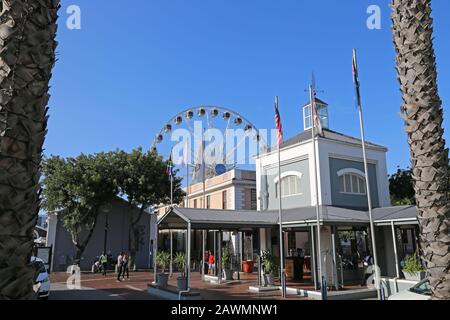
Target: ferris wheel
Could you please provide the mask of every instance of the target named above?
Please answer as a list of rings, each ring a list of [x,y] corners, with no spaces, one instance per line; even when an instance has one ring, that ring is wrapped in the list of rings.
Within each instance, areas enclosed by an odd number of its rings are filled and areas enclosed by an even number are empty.
[[[264,135],[245,117],[230,109],[214,106],[200,106],[187,109],[170,118],[156,135],[151,148],[167,159],[172,159],[175,169],[180,170],[183,166],[186,171],[186,177],[193,183],[197,183],[240,167],[251,165],[258,154],[267,150],[267,144]]]

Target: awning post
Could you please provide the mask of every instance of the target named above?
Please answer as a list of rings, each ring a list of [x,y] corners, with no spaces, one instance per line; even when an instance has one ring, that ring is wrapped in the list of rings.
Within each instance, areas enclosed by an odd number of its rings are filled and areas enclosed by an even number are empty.
[[[219,231],[218,236],[219,237],[218,244],[218,268],[217,266],[218,274],[218,283],[221,284],[222,276],[222,231]]]
[[[186,260],[187,258],[186,265],[186,270],[187,286],[189,290],[190,288],[191,272],[191,268],[190,264],[191,260],[191,223],[189,222],[187,227],[186,242],[187,246],[186,251]]]
[[[172,277],[173,275],[173,234],[172,229],[169,230],[170,244],[170,261],[169,276]]]
[[[205,254],[206,250],[205,239],[205,230],[202,230],[202,260],[201,258],[202,263],[201,267],[202,273],[201,271],[202,277],[202,281],[205,281],[205,263],[208,263],[206,262],[205,261]]]
[[[396,274],[397,278],[400,278],[400,269],[398,255],[397,245],[397,241],[395,229],[394,221],[391,221],[391,228],[393,241],[394,255],[395,260]]]
[[[158,245],[159,231],[159,227],[157,223],[155,226],[156,235],[154,243],[154,256],[153,261],[154,267],[153,265],[154,271],[154,282],[156,285],[157,279],[157,263]]]
[[[311,229],[310,239],[311,247],[311,273],[313,277],[314,281],[314,286],[317,291],[318,288],[316,260],[317,255],[315,247],[315,240],[314,227],[312,224]]]

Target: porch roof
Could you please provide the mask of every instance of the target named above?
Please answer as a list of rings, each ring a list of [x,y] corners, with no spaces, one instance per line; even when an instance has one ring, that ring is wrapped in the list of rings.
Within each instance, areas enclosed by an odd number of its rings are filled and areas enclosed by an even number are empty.
[[[192,229],[217,230],[229,230],[235,231],[254,228],[274,227],[279,223],[278,210],[262,211],[234,210],[193,209],[174,207],[168,210],[167,213],[158,220],[159,229],[184,229],[190,222]],[[319,206],[320,219],[322,224],[359,225],[369,223],[369,216],[368,211],[362,210],[329,206]],[[414,206],[400,206],[396,207],[375,208],[372,212],[375,225],[381,226],[393,223],[397,225],[402,224],[417,224],[417,208]],[[317,224],[316,213],[316,207],[301,207],[303,208],[283,209],[283,225],[286,227],[303,227]]]
[[[191,223],[191,229],[216,230],[224,230],[235,231],[254,228],[263,228],[276,226],[278,222],[278,215],[271,212],[262,212],[246,210],[226,210],[198,209],[171,207],[167,213],[158,220],[158,225],[160,229],[186,229],[187,223]]]

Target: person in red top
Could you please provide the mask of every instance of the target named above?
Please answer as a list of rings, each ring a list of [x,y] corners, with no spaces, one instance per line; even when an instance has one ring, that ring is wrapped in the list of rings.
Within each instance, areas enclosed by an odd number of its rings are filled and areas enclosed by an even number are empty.
[[[209,250],[208,267],[208,274],[210,275],[214,274],[213,271],[215,271],[215,264],[214,266],[215,261],[213,253],[210,251]]]

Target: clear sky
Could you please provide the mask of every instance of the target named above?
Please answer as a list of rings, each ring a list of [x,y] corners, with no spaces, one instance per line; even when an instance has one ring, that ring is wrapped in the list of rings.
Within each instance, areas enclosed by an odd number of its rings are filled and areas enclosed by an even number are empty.
[[[389,0],[315,0],[137,0],[133,1],[79,0],[63,0],[58,35],[58,61],[54,70],[51,92],[49,130],[45,146],[47,154],[70,156],[119,148],[129,150],[138,146],[149,148],[155,135],[168,119],[183,109],[198,105],[217,105],[231,108],[246,116],[260,128],[274,128],[273,99],[277,94],[280,98],[280,110],[286,137],[302,131],[300,106],[308,100],[307,89],[312,71],[316,73],[318,88],[325,91],[318,96],[330,104],[330,129],[359,137],[359,122],[355,107],[351,67],[351,54],[353,46],[358,49],[367,140],[389,147],[388,168],[392,173],[398,165],[405,167],[409,164],[409,152],[399,113],[401,98],[395,70],[395,52],[392,44]],[[444,104],[446,136],[449,140],[450,67],[450,1],[434,0],[435,40],[440,93]],[[370,30],[366,27],[367,9],[372,3],[381,6],[382,21],[381,30]],[[67,7],[74,4],[81,8],[82,18],[81,30],[66,29]]]

